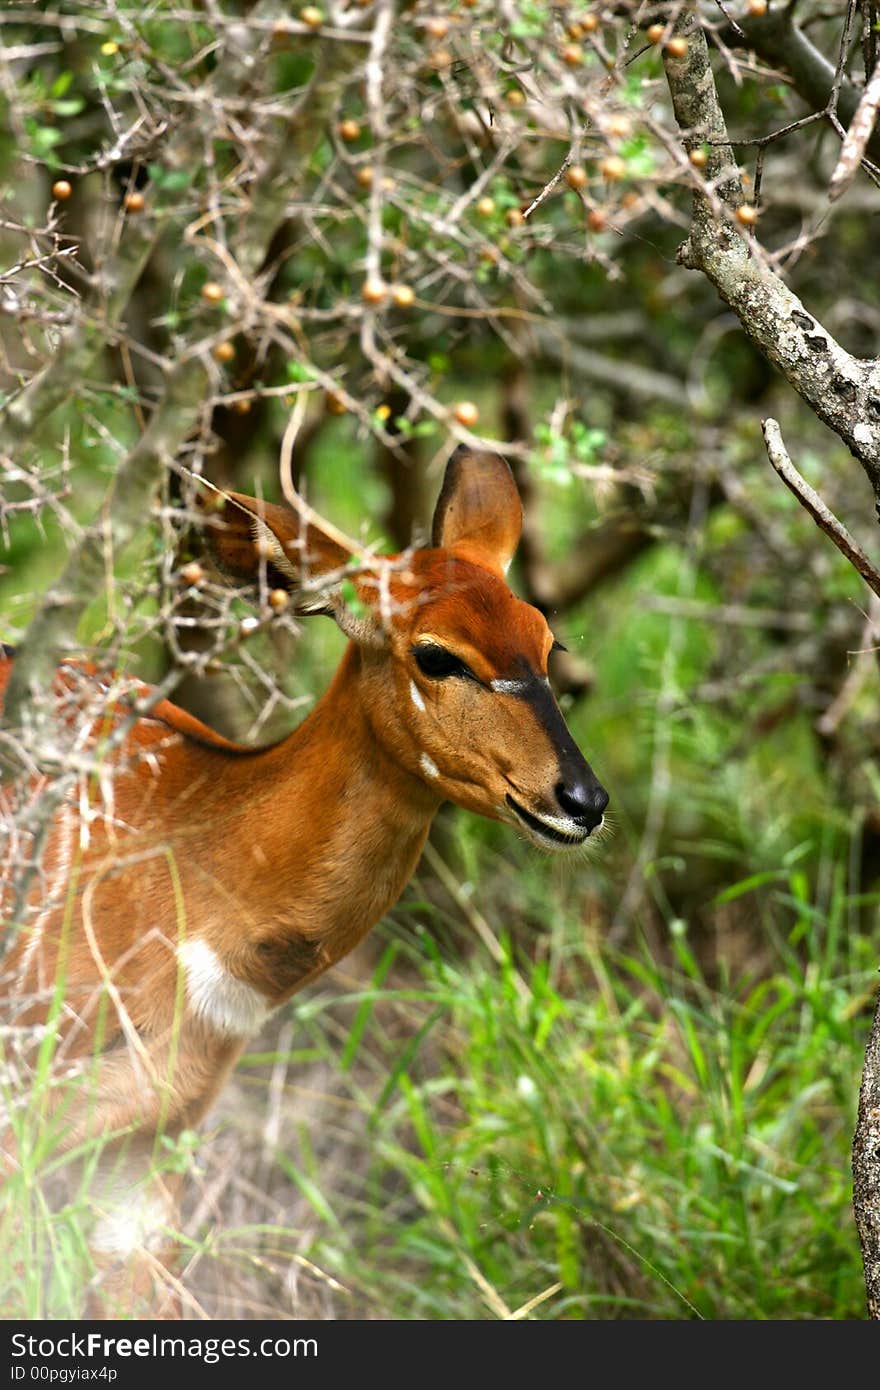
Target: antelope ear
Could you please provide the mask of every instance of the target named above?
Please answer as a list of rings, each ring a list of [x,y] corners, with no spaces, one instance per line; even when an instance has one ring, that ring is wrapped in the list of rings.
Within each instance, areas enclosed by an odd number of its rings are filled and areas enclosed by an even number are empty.
[[[461,445],[449,460],[433,518],[432,543],[435,547],[453,548],[485,567],[506,573],[517,547],[522,529],[522,507],[514,479],[507,463],[497,455],[486,452],[477,453]]]
[[[244,582],[257,582],[262,569],[269,587],[285,589],[291,596],[293,611],[300,615],[325,614],[333,616],[344,633],[357,641],[374,641],[377,627],[371,610],[375,586],[358,582],[354,586],[355,604],[347,604],[342,593],[347,580],[351,586],[352,552],[323,530],[317,518],[311,515],[307,521],[291,508],[236,493],[226,493],[221,508],[211,514],[205,529],[218,568]]]

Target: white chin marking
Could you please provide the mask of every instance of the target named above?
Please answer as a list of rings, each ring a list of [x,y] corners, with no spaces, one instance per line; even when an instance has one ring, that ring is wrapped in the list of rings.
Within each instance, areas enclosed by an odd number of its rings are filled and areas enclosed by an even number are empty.
[[[244,1038],[253,1036],[261,1027],[272,1011],[264,995],[226,970],[213,949],[201,939],[192,939],[182,943],[177,953],[185,972],[187,994],[193,1014],[222,1034]]]
[[[585,844],[589,837],[581,835],[577,836],[572,836],[563,841],[552,837],[543,835],[533,827],[525,827],[533,842],[542,848],[564,853]]]
[[[420,756],[420,767],[426,776],[433,779],[439,777],[439,770],[434,762],[424,751]]]
[[[524,821],[517,814],[516,822],[528,835],[534,843],[542,848],[563,852],[584,844],[589,838],[589,834],[585,834],[582,826],[568,819],[545,815],[534,817],[547,827],[547,836],[543,835],[537,826]],[[557,836],[563,836],[565,840],[560,840]],[[604,824],[604,818],[597,830]]]
[[[410,680],[410,692],[412,701],[416,708],[421,712],[425,712],[425,706],[424,701],[414,681]]]

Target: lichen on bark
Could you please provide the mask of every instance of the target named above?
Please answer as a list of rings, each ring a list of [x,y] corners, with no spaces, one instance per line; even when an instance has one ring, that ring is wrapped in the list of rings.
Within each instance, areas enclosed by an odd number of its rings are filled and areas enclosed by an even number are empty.
[[[687,43],[681,57],[664,50],[664,64],[675,116],[686,151],[703,146],[708,160],[703,175],[694,174],[692,226],[678,257],[683,264],[706,275],[755,343],[810,407],[841,438],[865,470],[880,508],[880,366],[876,359],[861,359],[847,352],[807,309],[774,269],[751,232],[736,219],[746,201],[711,66],[708,47],[695,2],[680,11],[672,28]]]

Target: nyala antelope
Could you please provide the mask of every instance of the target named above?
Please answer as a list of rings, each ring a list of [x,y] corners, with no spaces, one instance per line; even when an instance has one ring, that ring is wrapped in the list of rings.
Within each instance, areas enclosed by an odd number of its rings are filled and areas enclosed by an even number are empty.
[[[138,721],[110,757],[114,771],[101,815],[73,798],[58,809],[43,859],[40,894],[3,966],[4,1014],[21,1025],[54,1019],[61,1072],[80,1061],[94,1068],[78,1092],[59,1091],[57,1114],[67,1150],[105,1136],[92,1245],[106,1307],[173,1315],[170,1237],[175,1225],[176,1179],[149,1173],[160,1135],[173,1136],[199,1125],[246,1045],[271,1013],[347,954],[397,900],[416,867],[434,816],[443,800],[511,825],[544,850],[571,851],[601,826],[608,798],[566,727],[548,682],[547,661],[555,640],[542,614],[515,596],[504,579],[522,530],[521,504],[507,463],[491,454],[458,449],[447,467],[428,546],[355,570],[338,533],[311,512],[230,494],[205,529],[220,569],[240,580],[286,589],[293,612],[330,614],[350,640],[329,688],[306,719],[284,740],[256,751],[228,740],[165,699]],[[72,665],[58,677],[68,694],[73,670],[88,687],[88,670]],[[6,658],[0,666],[0,694],[11,669]],[[16,1165],[14,1145],[7,1139],[6,1165]]]

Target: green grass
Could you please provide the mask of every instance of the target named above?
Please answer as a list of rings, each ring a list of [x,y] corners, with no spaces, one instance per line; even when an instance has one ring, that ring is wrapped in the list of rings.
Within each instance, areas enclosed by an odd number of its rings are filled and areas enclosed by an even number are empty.
[[[843,943],[836,928],[852,906],[842,892],[823,911],[802,900],[797,881],[773,889],[763,905],[788,925],[774,947],[770,973],[709,984],[680,922],[671,934],[671,962],[660,964],[645,942],[628,951],[601,948],[596,932],[559,918],[543,960],[515,971],[509,951],[500,967],[484,959],[465,965],[428,934],[395,936],[388,950],[406,954],[419,979],[408,1004],[422,1022],[407,1042],[384,1032],[372,1007],[386,997],[381,983],[357,996],[358,1046],[377,1075],[372,1088],[361,1079],[350,1094],[368,1108],[363,1177],[345,1201],[334,1195],[332,1219],[316,1208],[321,1229],[308,1255],[353,1290],[372,1315],[400,1318],[471,1318],[511,1314],[557,1284],[534,1317],[855,1318],[865,1310],[860,1261],[850,1210],[849,1150],[875,964],[865,941]],[[326,1045],[317,1009],[304,1009],[316,1049]],[[808,950],[796,949],[804,913],[811,919]],[[350,1041],[343,1059],[353,1068]]]
[[[463,815],[444,816],[435,840],[462,887],[456,906],[427,869],[354,961],[344,963],[277,1018],[238,1068],[208,1129],[160,1156],[190,1174],[184,1238],[185,1281],[200,1307],[216,1316],[309,1316],[405,1318],[862,1318],[864,1286],[851,1208],[850,1149],[864,1046],[876,984],[876,874],[862,858],[861,823],[873,799],[860,732],[876,722],[870,684],[852,711],[852,733],[832,757],[814,737],[814,708],[795,699],[804,674],[788,668],[777,635],[652,612],[643,595],[695,598],[710,606],[729,596],[715,573],[672,544],[654,549],[565,624],[561,636],[596,665],[596,694],[571,712],[573,731],[611,792],[615,834],[591,859],[566,863],[525,848],[504,828]],[[42,1071],[18,1130],[23,1167],[0,1192],[0,1315],[6,1318],[75,1318],[91,1273],[85,1239],[98,1146],[87,1146],[62,1199],[53,1194],[54,1179],[66,1165],[41,1117]],[[331,623],[310,623],[291,670],[295,694],[321,691],[341,643]],[[336,484],[319,500],[327,514],[356,530],[354,466],[316,470]],[[6,611],[24,612],[29,568],[6,577]],[[502,946],[494,957],[472,930],[478,912]],[[709,700],[699,693],[721,675],[732,679],[731,694]],[[735,683],[781,652],[781,662],[754,683]],[[781,604],[757,591],[734,591],[738,602]]]
[[[658,950],[644,934],[622,948],[603,944],[601,916],[583,902],[576,880],[536,856],[517,866],[477,846],[492,874],[482,908],[502,934],[502,960],[463,950],[461,930],[443,909],[414,893],[380,932],[371,979],[354,991],[316,990],[294,1006],[294,1039],[245,1058],[237,1081],[259,1116],[272,1109],[271,1074],[281,1066],[289,1075],[281,1140],[257,1160],[249,1116],[225,1120],[237,1157],[234,1183],[252,1190],[266,1161],[274,1171],[274,1217],[246,1199],[252,1217],[241,1222],[231,1186],[214,1218],[188,1234],[185,1253],[223,1271],[248,1269],[278,1316],[285,1306],[275,1287],[279,1270],[298,1262],[332,1289],[333,1316],[450,1319],[519,1316],[550,1318],[858,1319],[865,1309],[860,1260],[850,1207],[849,1149],[876,962],[856,922],[876,901],[851,894],[839,873],[818,902],[798,869],[724,896],[760,918],[770,946],[760,968],[734,976],[706,969],[683,921],[673,921]],[[5,1317],[76,1317],[89,1267],[83,1234],[90,1167],[68,1202],[52,1212],[41,1195],[52,1152],[40,1139],[33,1106],[24,1171],[6,1190],[0,1307]],[[297,1090],[304,1068],[329,1068],[338,1116],[329,1135]],[[525,897],[543,890],[548,930],[521,949]],[[189,1157],[193,1187],[210,1185],[218,1134],[208,1134]],[[326,1167],[327,1142],[345,1147],[343,1175]],[[512,885],[532,878],[522,901],[508,907]]]

